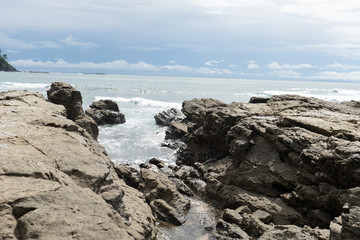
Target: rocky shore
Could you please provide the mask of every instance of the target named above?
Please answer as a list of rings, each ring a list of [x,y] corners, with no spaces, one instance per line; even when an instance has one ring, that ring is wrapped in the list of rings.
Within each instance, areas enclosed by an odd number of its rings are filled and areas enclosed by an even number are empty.
[[[182,113],[172,109],[156,116],[156,123],[168,126],[165,146],[174,147],[181,145],[177,152],[177,165],[168,169],[160,159],[152,159],[138,169],[128,166],[114,166],[103,147],[96,141],[98,130],[96,122],[100,115],[116,119],[117,124],[126,121],[115,106],[105,107],[104,101],[94,104],[89,114],[82,109],[81,93],[66,83],[53,83],[46,99],[40,94],[26,91],[12,91],[0,93],[0,236],[4,239],[156,239],[158,232],[157,222],[165,222],[174,226],[184,224],[190,205],[188,197],[196,195],[219,206],[224,214],[213,224],[205,224],[208,239],[357,239],[360,234],[360,107],[358,102],[333,103],[311,98],[287,95],[268,98],[252,98],[250,103],[236,103],[228,104],[212,99],[194,99],[183,103]]]
[[[224,210],[223,215],[214,228],[213,237],[219,239],[358,239],[360,232],[360,138],[359,130],[360,110],[358,102],[333,103],[311,98],[289,95],[283,95],[266,99],[254,98],[248,103],[236,103],[228,104],[212,99],[196,99],[184,102],[182,110],[186,117],[182,122],[187,126],[186,133],[182,138],[185,143],[178,152],[177,168],[184,173],[181,178],[197,193],[223,206]]]

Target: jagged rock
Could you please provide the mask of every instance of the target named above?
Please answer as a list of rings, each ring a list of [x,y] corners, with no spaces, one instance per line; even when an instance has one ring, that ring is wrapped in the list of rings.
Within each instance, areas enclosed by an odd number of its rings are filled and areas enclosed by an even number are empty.
[[[257,97],[251,97],[249,101],[249,103],[267,103],[269,100],[269,98]]]
[[[179,122],[184,119],[184,115],[183,114],[180,110],[173,108],[166,110],[159,113],[154,116],[154,120],[155,119],[157,125],[165,126],[169,126],[171,122]]]
[[[327,230],[322,230],[312,229],[308,227],[306,227],[302,228],[297,226],[291,225],[284,225],[282,226],[276,226],[273,228],[267,231],[259,238],[257,239],[262,240],[271,240],[275,239],[284,240],[325,240],[329,239],[329,231]]]
[[[165,206],[169,205],[174,209],[175,209],[179,216],[184,216],[190,207],[190,201],[183,196],[177,189],[176,185],[168,178],[166,174],[158,172],[158,173],[142,167],[141,172],[141,176],[144,182],[144,186],[143,189],[146,199],[153,207],[152,209],[158,214],[161,214],[156,211],[160,208],[162,210],[161,215],[164,219],[169,220],[174,219],[171,217],[173,212],[168,212],[171,216],[165,217],[166,213],[164,210],[169,208]],[[165,201],[167,205],[162,204],[162,202],[158,202],[155,204],[151,204],[154,201],[159,199]],[[176,222],[169,222],[176,225],[179,223],[175,221]]]
[[[85,114],[82,105],[82,98],[81,93],[69,84],[61,82],[55,82],[51,84],[51,88],[47,92],[48,100],[53,103],[63,105],[66,110],[66,114],[67,118],[76,122],[79,126],[83,128],[95,139],[97,138],[99,132],[97,124],[89,117]]]
[[[151,201],[150,205],[152,209],[156,214],[157,218],[159,219],[178,226],[184,224],[185,220],[184,216],[179,214],[179,213],[174,207],[170,206],[167,202],[162,199],[156,199],[152,201]]]
[[[102,146],[81,127],[67,117],[67,111],[64,106],[51,103],[45,100],[41,94],[23,91],[0,92],[0,233],[0,237],[11,239],[68,239],[72,238],[87,239],[155,239],[157,231],[155,219],[141,192],[126,185],[124,181],[117,176],[113,164]],[[65,93],[71,94],[70,90],[65,90],[60,95],[54,94],[60,98]]]
[[[168,124],[168,128],[165,133],[165,139],[180,139],[185,136],[188,132],[187,130],[187,126],[186,124],[181,122],[177,122],[173,121]]]
[[[126,122],[124,114],[120,113],[117,103],[111,100],[100,100],[94,102],[88,107],[91,107],[84,112],[93,119],[98,125],[113,124],[121,124]]]
[[[135,168],[130,166],[124,165],[119,165],[114,167],[118,176],[125,181],[126,184],[137,189],[138,189],[141,181],[140,176],[140,172]]]
[[[239,227],[237,225],[228,223],[222,220],[219,220],[216,226],[217,232],[221,234],[220,235],[218,238],[215,234],[215,238],[219,239],[240,239],[249,240],[250,238],[247,234],[246,232],[245,232]]]
[[[293,95],[282,95],[264,99],[252,99],[250,103],[234,103],[228,104],[212,99],[196,99],[184,101],[182,110],[186,117],[182,122],[187,125],[187,132],[182,139],[185,143],[177,152],[177,165],[195,166],[202,165],[200,179],[207,183],[205,191],[209,198],[229,208],[236,208],[245,204],[253,211],[261,210],[270,214],[274,225],[294,224],[300,227],[305,224],[315,227],[328,228],[331,219],[341,215],[341,228],[340,235],[350,233],[342,224],[344,216],[350,229],[357,232],[356,207],[349,204],[350,215],[343,210],[344,204],[350,201],[348,190],[360,186],[360,151],[360,135],[358,128],[360,109],[355,102],[341,104]],[[263,225],[271,221],[265,217]]]
[[[165,164],[163,160],[156,158],[151,158],[149,161],[149,163],[154,165],[158,167],[159,168],[164,168],[165,166]]]

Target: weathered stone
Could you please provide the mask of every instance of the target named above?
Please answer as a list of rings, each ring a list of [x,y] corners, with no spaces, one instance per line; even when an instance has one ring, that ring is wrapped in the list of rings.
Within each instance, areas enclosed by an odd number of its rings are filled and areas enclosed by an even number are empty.
[[[156,214],[157,218],[159,219],[178,226],[184,224],[185,220],[184,216],[181,216],[175,208],[171,206],[165,201],[161,199],[156,199],[150,203],[150,205],[152,209]]]
[[[163,160],[156,158],[151,158],[149,161],[149,163],[154,165],[158,167],[159,168],[164,168],[165,166],[165,164]]]
[[[0,224],[0,237],[11,239],[68,239],[72,238],[87,239],[155,239],[157,231],[154,218],[150,208],[146,203],[142,193],[128,186],[117,175],[110,159],[102,146],[76,123],[68,118],[64,106],[51,103],[45,100],[40,94],[23,91],[0,92]],[[60,100],[63,93],[66,98],[72,96],[70,90],[65,90],[60,95],[55,94]],[[74,113],[80,109],[77,104],[69,113]],[[74,98],[79,102],[78,94],[74,94]]]
[[[184,119],[184,115],[180,110],[173,108],[166,110],[159,113],[154,116],[155,120],[157,125],[168,126],[169,126],[171,122],[179,122]]]
[[[94,102],[88,107],[91,107],[84,112],[93,119],[98,125],[113,124],[121,124],[126,122],[124,114],[120,113],[117,103],[111,100],[100,100]]]
[[[99,132],[97,125],[94,120],[87,116],[84,111],[82,107],[82,98],[81,93],[69,84],[61,82],[56,82],[51,84],[51,88],[47,92],[48,100],[53,103],[63,105],[66,110],[66,114],[67,118],[76,122],[79,126],[83,128],[95,139],[97,138]]]

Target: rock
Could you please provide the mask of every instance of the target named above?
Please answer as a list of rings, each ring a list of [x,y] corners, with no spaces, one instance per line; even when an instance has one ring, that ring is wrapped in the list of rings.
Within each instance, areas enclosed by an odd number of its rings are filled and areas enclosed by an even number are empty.
[[[166,214],[165,209],[175,209],[179,216],[184,216],[190,207],[190,201],[183,196],[177,189],[177,187],[164,173],[156,172],[150,170],[142,167],[141,172],[141,176],[144,182],[143,192],[144,192],[146,200],[150,203],[154,212],[161,215],[163,219],[169,220],[173,220],[173,212],[168,212],[169,216],[165,217]],[[163,200],[166,202],[166,206],[163,202],[158,202],[153,204],[151,203],[156,200]],[[178,222],[170,222],[170,223],[178,225]],[[161,208],[161,213],[157,212]],[[167,207],[168,204],[172,208]]]
[[[173,121],[168,124],[169,128],[166,130],[165,135],[166,133],[165,139],[180,139],[183,137],[188,133],[187,128],[188,127],[185,123],[179,122],[177,122]]]
[[[177,226],[182,225],[185,221],[185,220],[184,216],[180,215],[176,209],[168,204],[167,202],[161,199],[156,199],[150,203],[150,205],[154,212],[155,212],[158,219],[162,220],[175,225]]]
[[[95,122],[89,117],[84,113],[82,106],[82,98],[81,93],[69,84],[61,82],[55,82],[51,84],[51,88],[47,92],[48,100],[53,103],[63,105],[66,110],[66,114],[67,118],[76,122],[79,126],[83,128],[95,139],[97,138],[98,134],[98,128]]]
[[[119,165],[114,167],[118,176],[125,181],[126,184],[134,188],[138,189],[141,181],[140,176],[140,172],[136,169],[133,167],[125,165]]]
[[[257,97],[251,97],[249,101],[249,103],[267,103],[269,100],[269,98]]]
[[[297,226],[291,225],[285,225],[283,226],[276,226],[273,228],[267,231],[259,238],[257,239],[262,240],[274,240],[272,239],[287,240],[289,239],[294,240],[318,240],[322,240],[329,239],[329,231],[327,230],[320,230],[312,229],[308,227],[301,228]]]
[[[100,100],[94,102],[88,107],[91,107],[84,112],[93,119],[98,125],[113,124],[121,124],[126,122],[124,114],[120,113],[117,103],[111,100]]]
[[[241,228],[234,224],[230,224],[222,220],[219,220],[216,226],[217,231],[223,236],[228,237],[232,239],[244,239],[249,240],[250,238]]]
[[[189,166],[183,166],[175,172],[175,176],[180,179],[184,180],[190,177],[197,178],[201,177],[200,176],[199,172],[193,167]]]
[[[208,198],[228,208],[235,209],[240,206],[248,206],[252,212],[262,210],[248,219],[261,219],[265,225],[295,225],[300,228],[305,224],[314,228],[311,232],[294,229],[294,236],[313,234],[315,227],[328,228],[331,220],[335,217],[341,216],[341,228],[337,233],[351,239],[351,231],[357,232],[357,206],[350,204],[351,197],[348,190],[360,186],[360,134],[358,130],[358,120],[360,113],[357,102],[338,104],[317,99],[291,95],[280,95],[265,99],[252,98],[251,103],[234,103],[228,104],[212,99],[195,99],[183,102],[182,110],[186,117],[182,122],[186,122],[187,132],[182,139],[184,143],[177,152],[177,163],[180,169],[185,166],[201,166],[201,170],[196,178],[206,182],[205,193]],[[192,178],[184,169],[175,173],[177,177],[184,179]],[[343,216],[348,227],[343,227]],[[257,216],[257,214],[266,212],[265,216]],[[282,233],[288,232],[293,231],[285,228]],[[282,230],[278,227],[274,233]],[[346,202],[349,207],[343,208]]]
[[[0,232],[0,236],[10,239],[69,239],[73,238],[84,239],[155,239],[157,232],[155,219],[141,192],[126,185],[124,181],[119,178],[110,159],[101,145],[81,127],[75,122],[68,118],[67,111],[63,105],[59,105],[46,101],[41,94],[24,91],[10,91],[0,93]],[[67,99],[75,92],[61,88],[48,94],[54,97]],[[68,112],[75,112],[76,106]],[[79,95],[75,93],[73,97]]]
[[[166,110],[159,113],[154,116],[155,120],[157,125],[165,126],[169,126],[171,122],[179,122],[184,119],[184,115],[183,114],[180,110],[173,108]]]
[[[149,163],[154,165],[158,167],[159,168],[164,168],[165,166],[165,164],[163,160],[156,158],[151,158],[149,161]]]
[[[191,189],[181,180],[177,178],[172,178],[174,177],[170,178],[169,178],[176,186],[177,190],[182,194],[186,195],[187,196],[192,196],[194,195]]]

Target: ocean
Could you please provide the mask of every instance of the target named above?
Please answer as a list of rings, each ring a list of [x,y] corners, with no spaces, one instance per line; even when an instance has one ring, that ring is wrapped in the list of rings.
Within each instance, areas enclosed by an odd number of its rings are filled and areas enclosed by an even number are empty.
[[[268,97],[279,94],[295,94],[338,102],[354,100],[360,101],[360,82],[339,82],[288,80],[290,81],[275,80],[234,79],[150,76],[135,76],[87,74],[51,73],[27,73],[23,72],[13,73],[0,72],[0,91],[15,90],[27,90],[40,92],[45,95],[52,82],[61,81],[69,83],[82,92],[83,100],[83,108],[87,109],[94,100],[105,99],[111,99],[117,102],[121,112],[126,116],[126,123],[112,126],[101,126],[98,140],[104,146],[114,163],[123,164],[138,165],[154,157],[162,159],[168,164],[174,163],[174,151],[165,147],[161,147],[165,134],[165,128],[155,125],[154,114],[173,107],[180,109],[183,101],[195,98],[211,98],[218,99],[227,103],[236,102],[248,102],[251,96]]]

